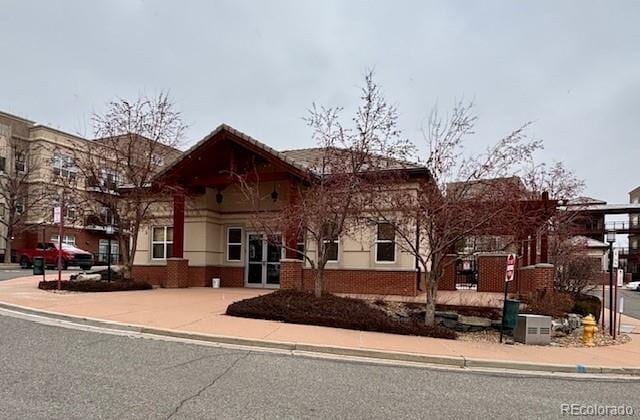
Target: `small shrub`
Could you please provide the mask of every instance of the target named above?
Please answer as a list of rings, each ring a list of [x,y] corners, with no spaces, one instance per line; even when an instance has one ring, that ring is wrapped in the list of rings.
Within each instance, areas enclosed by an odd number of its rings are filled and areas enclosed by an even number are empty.
[[[140,281],[114,281],[110,282],[93,280],[73,281],[61,281],[61,290],[84,292],[108,292],[119,291],[142,290],[152,289],[152,285],[146,282]],[[55,280],[51,281],[40,281],[37,288],[44,290],[58,290],[58,282]]]
[[[226,314],[241,317],[282,321],[295,324],[315,325],[356,330],[381,332],[408,335],[413,335],[452,339],[456,338],[456,332],[440,326],[429,327],[415,320],[399,321],[393,318],[383,310],[373,306],[361,300],[326,294],[317,299],[312,293],[290,290],[280,290],[272,293],[236,302],[228,306]]]
[[[522,299],[526,306],[521,312],[523,313],[545,315],[550,316],[555,318],[562,317],[567,313],[570,312],[574,305],[572,297],[566,293],[544,290],[540,290],[525,295]]]
[[[570,312],[585,316],[592,314],[598,321],[601,314],[602,305],[600,300],[598,297],[589,295],[579,295],[574,297],[574,305]]]

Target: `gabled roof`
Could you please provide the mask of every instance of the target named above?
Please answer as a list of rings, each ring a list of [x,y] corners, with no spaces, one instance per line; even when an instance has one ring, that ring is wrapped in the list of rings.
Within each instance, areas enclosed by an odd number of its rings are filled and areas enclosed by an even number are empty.
[[[278,159],[287,166],[291,167],[296,172],[303,174],[309,174],[309,170],[305,166],[300,164],[283,154],[250,136],[228,125],[223,123],[186,151],[177,159],[171,164],[158,173],[157,177],[163,176],[190,156],[218,134],[222,132],[227,132],[264,152],[273,156]]]
[[[316,175],[320,175],[313,172],[313,167],[322,157],[326,150],[325,148],[310,148],[278,151],[250,136],[226,124],[222,124],[186,151],[170,165],[165,168],[156,176],[160,177],[166,174],[196,152],[217,135],[223,131],[229,133],[266,154],[270,155],[292,169],[296,173],[305,177]],[[390,158],[379,157],[386,160],[385,169],[392,170],[403,169],[409,171],[415,171],[426,172],[426,168],[417,164]]]

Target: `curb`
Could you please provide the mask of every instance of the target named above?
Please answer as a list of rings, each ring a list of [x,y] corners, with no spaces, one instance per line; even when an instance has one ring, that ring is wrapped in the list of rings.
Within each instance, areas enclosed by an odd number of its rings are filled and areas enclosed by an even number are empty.
[[[502,360],[477,359],[460,356],[443,356],[401,352],[393,352],[378,350],[310,344],[254,339],[230,336],[211,335],[150,327],[116,322],[87,317],[75,316],[0,302],[0,308],[31,315],[41,316],[84,325],[145,334],[213,343],[235,345],[288,351],[292,353],[301,352],[365,358],[389,361],[418,363],[459,368],[501,369],[511,371],[522,371],[552,373],[571,373],[640,376],[640,367],[608,367],[577,365],[543,364]]]

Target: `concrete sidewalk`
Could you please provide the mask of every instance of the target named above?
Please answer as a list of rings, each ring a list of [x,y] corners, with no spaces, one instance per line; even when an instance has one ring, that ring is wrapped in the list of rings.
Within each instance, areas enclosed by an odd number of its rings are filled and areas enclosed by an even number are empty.
[[[543,370],[553,370],[548,365],[564,365],[565,369],[582,365],[597,371],[601,368],[636,368],[640,374],[640,321],[625,316],[622,323],[635,329],[631,342],[620,345],[592,348],[567,348],[481,343],[389,334],[290,324],[272,321],[237,318],[224,315],[227,306],[232,302],[270,292],[265,290],[234,288],[213,289],[209,288],[161,289],[142,291],[99,293],[47,292],[37,289],[37,283],[42,277],[25,277],[0,283],[0,303],[78,317],[96,319],[144,328],[150,331],[165,330],[172,333],[198,334],[212,336],[295,344],[297,349],[304,349],[306,345],[327,347],[327,352],[340,352],[358,355],[360,351],[382,352],[390,354],[390,359],[402,359],[401,355],[430,356],[463,360],[462,366],[476,365],[475,361],[484,361],[485,368],[494,364],[508,368],[508,363],[517,363],[546,366]]]

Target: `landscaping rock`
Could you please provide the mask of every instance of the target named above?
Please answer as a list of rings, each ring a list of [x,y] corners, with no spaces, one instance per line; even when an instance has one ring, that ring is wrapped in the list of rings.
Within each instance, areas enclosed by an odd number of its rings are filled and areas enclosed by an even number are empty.
[[[448,311],[435,311],[435,316],[441,318],[449,319],[454,320],[458,320],[459,316],[457,313]]]
[[[492,326],[492,319],[488,318],[473,316],[468,316],[460,315],[458,318],[458,323],[461,324],[466,325],[470,327],[475,327],[488,328]]]
[[[566,319],[569,330],[572,331],[582,327],[582,321],[583,317],[582,316],[578,314],[570,313],[571,314],[567,314]]]
[[[95,281],[100,281],[101,279],[101,274],[79,273],[78,275],[72,276],[71,277],[71,281],[84,281],[88,280]]]

